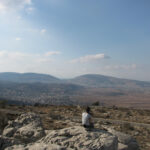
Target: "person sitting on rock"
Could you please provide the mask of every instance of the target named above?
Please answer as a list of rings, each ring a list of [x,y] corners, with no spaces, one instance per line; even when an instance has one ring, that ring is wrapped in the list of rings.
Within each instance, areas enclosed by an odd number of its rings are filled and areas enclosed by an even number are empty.
[[[94,128],[92,120],[91,112],[90,107],[87,107],[86,110],[86,112],[83,112],[82,115],[82,123],[83,127],[88,128]]]

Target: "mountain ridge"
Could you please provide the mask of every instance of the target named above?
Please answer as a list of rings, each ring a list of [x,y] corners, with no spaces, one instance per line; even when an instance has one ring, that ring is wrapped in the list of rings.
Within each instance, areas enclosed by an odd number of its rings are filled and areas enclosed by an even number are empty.
[[[17,82],[24,83],[41,82],[41,83],[58,82],[64,83],[64,82],[68,83],[65,81],[71,81],[71,82],[77,79],[82,78],[100,78],[105,80],[108,79],[113,79],[127,81],[135,81],[139,82],[150,83],[150,81],[144,81],[140,80],[128,79],[117,77],[110,76],[106,75],[96,74],[85,74],[74,77],[75,78],[62,79],[49,74],[37,73],[29,72],[25,73],[11,72],[0,72],[0,80],[2,81],[6,81]],[[25,82],[21,82],[20,79],[20,78],[23,79],[27,79]],[[29,79],[31,79],[31,78],[36,80],[31,81],[27,81]],[[45,80],[43,81],[40,79],[45,78]],[[18,81],[15,79],[18,78]],[[51,81],[49,80],[50,78],[51,80]],[[13,78],[14,77],[16,78]],[[46,80],[48,81],[45,81]]]
[[[84,74],[86,75],[82,75],[74,78],[70,80],[69,81],[74,84],[78,84],[83,86],[98,87],[112,87],[110,88],[115,87],[148,87],[146,86],[150,87],[150,82],[146,81],[142,81],[129,79],[120,78],[109,76],[102,75],[96,74]]]
[[[16,83],[13,77],[9,82],[5,77],[3,81],[0,73],[0,98],[1,100],[5,99],[11,102],[17,102],[27,104],[33,104],[37,103],[57,105],[89,104],[98,101],[106,105],[118,105],[123,106],[138,107],[149,108],[150,104],[149,98],[150,96],[150,83],[148,82],[133,80],[123,79],[112,77],[100,75],[96,75],[90,74],[79,76],[75,78],[66,80],[56,78],[52,76],[46,75],[46,79],[43,74],[30,73],[26,73],[27,77],[25,81],[21,78],[22,74],[19,74],[19,79]],[[7,76],[7,72],[2,74]],[[14,75],[18,75],[17,73],[11,73]],[[36,74],[36,77],[33,81],[33,78]],[[12,75],[8,72],[9,76],[8,77]]]
[[[30,72],[32,73],[24,73],[8,72],[1,72],[0,75],[0,80],[3,81],[7,81],[21,83],[33,83],[37,82],[46,83],[52,83],[56,82],[54,83],[60,82],[60,79],[57,78],[51,75],[46,74],[34,73]]]

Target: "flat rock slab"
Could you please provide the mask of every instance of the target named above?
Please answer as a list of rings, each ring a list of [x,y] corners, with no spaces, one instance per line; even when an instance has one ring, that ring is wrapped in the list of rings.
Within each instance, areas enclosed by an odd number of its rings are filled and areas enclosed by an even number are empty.
[[[90,131],[85,130],[85,128],[80,126],[76,126],[72,127],[59,130],[55,130],[48,133],[46,137],[42,138],[41,141],[46,144],[51,143],[51,144],[55,144],[66,147],[67,148],[81,150],[117,150],[118,148],[118,141],[116,136],[114,136],[111,134],[102,130],[98,130],[94,129]]]
[[[30,144],[26,146],[24,145],[15,145],[7,148],[4,150],[71,150],[71,149],[63,147],[58,145],[52,144],[37,143],[33,143],[35,144]]]
[[[72,127],[58,130],[54,130],[48,131],[46,136],[36,142],[32,143],[24,144],[13,145],[9,147],[8,147],[4,150],[118,150],[118,142],[117,137],[107,132],[102,130],[98,130],[94,129],[90,131],[85,130],[85,128],[80,126],[76,126]]]

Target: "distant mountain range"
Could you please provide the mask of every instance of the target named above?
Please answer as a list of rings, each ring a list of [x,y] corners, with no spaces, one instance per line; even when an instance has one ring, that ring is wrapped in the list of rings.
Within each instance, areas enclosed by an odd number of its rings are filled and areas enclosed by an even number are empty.
[[[61,80],[53,76],[44,74],[30,73],[21,73],[7,72],[3,72],[5,73],[0,73],[0,81],[7,81],[11,82],[24,83],[38,83],[36,82],[45,83],[54,83],[61,82]]]
[[[141,88],[150,87],[150,82],[133,80],[124,79],[107,76],[95,74],[88,74],[79,76],[72,79],[65,79],[67,80],[60,79],[50,75],[45,74],[29,73],[21,73],[3,72],[5,73],[0,73],[0,81],[3,81],[19,83],[57,83],[74,84],[87,87],[95,87],[114,88]]]
[[[108,76],[93,74],[87,74],[85,75],[79,76],[73,79],[69,80],[68,79],[69,83],[71,83],[76,84],[84,86],[92,87],[96,87],[113,88],[141,88],[150,87],[150,82],[134,80],[124,79]]]
[[[17,73],[5,72],[0,74],[0,100],[6,100],[10,102],[8,103],[29,104],[41,103],[44,104],[64,105],[81,104],[90,104],[97,101],[104,104],[109,105],[113,105],[128,106],[137,107],[150,108],[150,82],[133,80],[123,79],[112,77],[102,75],[92,74],[88,74],[76,77],[72,79],[60,79],[50,75],[33,73]]]

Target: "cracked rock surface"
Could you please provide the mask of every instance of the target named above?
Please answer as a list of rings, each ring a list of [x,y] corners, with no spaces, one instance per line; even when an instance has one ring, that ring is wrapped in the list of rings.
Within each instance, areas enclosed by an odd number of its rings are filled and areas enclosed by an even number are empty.
[[[42,126],[41,120],[40,118],[37,114],[33,113],[27,113],[19,116],[16,120],[8,122],[8,124],[3,131],[2,135],[0,137],[0,149],[3,150],[132,150],[138,150],[138,146],[135,140],[130,136],[114,130],[107,128],[109,129],[102,130],[98,129],[86,130],[84,127],[80,126],[73,126],[71,127],[58,130],[48,130],[45,132]]]

